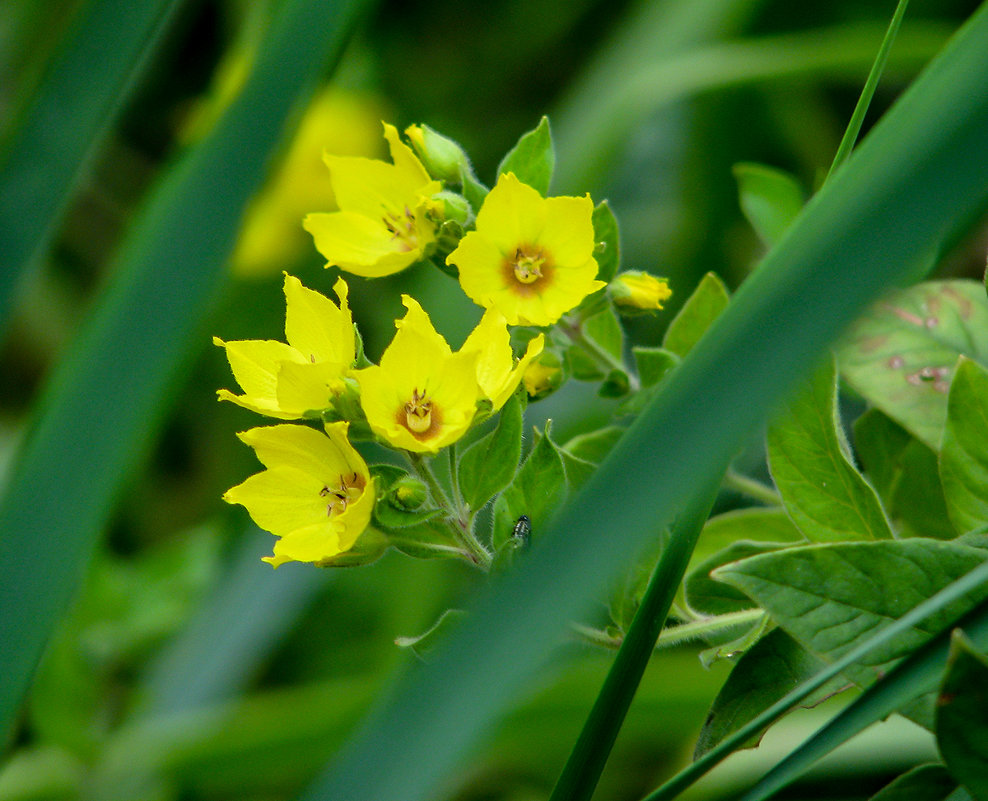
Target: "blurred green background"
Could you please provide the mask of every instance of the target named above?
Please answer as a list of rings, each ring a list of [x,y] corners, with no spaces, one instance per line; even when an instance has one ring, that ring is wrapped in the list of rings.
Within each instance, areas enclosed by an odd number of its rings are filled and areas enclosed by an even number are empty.
[[[108,406],[69,407],[60,413],[102,444],[120,437],[118,461],[75,466],[72,489],[51,474],[50,497],[24,497],[22,446],[43,440],[31,428],[58,415],[65,386],[86,369],[84,341],[132,283],[133,252],[149,248],[148,210],[182,178],[191,157],[222,138],[222,117],[253,68],[278,71],[278,58],[257,58],[288,2],[198,2],[169,3],[96,132],[81,167],[65,187],[32,259],[0,254],[9,303],[0,305],[0,477],[9,507],[47,505],[56,514],[39,535],[57,564],[62,520],[83,520],[66,565],[51,568],[58,593],[41,581],[16,590],[51,595],[50,609],[17,622],[47,645],[0,761],[0,799],[289,799],[307,785],[396,672],[413,659],[392,641],[425,630],[443,609],[467,602],[478,578],[457,564],[414,561],[392,552],[370,568],[326,572],[293,563],[274,571],[259,561],[273,541],[219,496],[258,467],[234,433],[264,421],[214,397],[217,387],[234,387],[225,359],[209,338],[282,338],[281,270],[326,293],[335,281],[299,227],[302,213],[332,208],[319,151],[383,156],[380,122],[424,122],[463,143],[487,183],[503,153],[545,113],[552,122],[558,158],[553,192],[608,198],[622,226],[623,265],[668,276],[675,295],[666,314],[634,320],[633,335],[641,344],[657,344],[669,316],[707,270],[737,286],[763,251],[739,212],[731,167],[742,160],[766,163],[795,173],[810,192],[825,174],[895,4],[873,0],[836,0],[799,5],[771,0],[384,2],[364,8],[336,68],[312,55],[320,82],[285,88],[316,100],[292,106],[272,159],[248,165],[269,183],[245,214],[236,248],[223,220],[191,212],[188,231],[174,230],[175,260],[190,269],[179,240],[216,241],[218,278],[189,297],[195,309],[181,335],[159,343],[171,360],[159,370],[160,386],[134,423],[116,425],[114,398],[127,397],[127,373],[98,387]],[[532,691],[446,789],[449,799],[544,799],[603,680],[610,654],[576,643],[558,655],[561,676]],[[637,799],[684,760],[728,666],[701,669],[693,648],[656,655],[597,797]],[[36,104],[101,6],[99,0],[17,0],[0,4],[0,171],[22,154]],[[371,358],[377,358],[390,338],[403,291],[417,296],[456,347],[480,314],[444,275],[419,268],[382,281],[351,280],[352,303]],[[791,798],[865,798],[895,774],[934,752],[926,738],[894,727],[860,750],[882,758],[842,757],[820,778],[793,788]],[[875,120],[975,6],[975,2],[913,0],[867,122]],[[573,385],[529,411],[533,424],[551,416],[561,439],[597,427],[615,411],[587,386]],[[91,52],[73,70],[72,96],[56,97],[40,131],[72,130],[100,71],[101,54],[119,46],[114,38],[90,40]],[[0,225],[12,238],[38,220],[35,208],[4,205]],[[698,789],[696,797],[731,798],[730,779],[759,769],[754,762]],[[962,249],[946,269],[975,276],[984,258]],[[238,110],[245,120],[275,116],[258,91]],[[252,185],[228,172],[230,197],[246,196]],[[73,509],[91,481],[96,499],[84,515]],[[114,346],[124,355],[132,341],[117,336]],[[168,286],[181,309],[181,283]],[[67,150],[51,151],[51,171]]]

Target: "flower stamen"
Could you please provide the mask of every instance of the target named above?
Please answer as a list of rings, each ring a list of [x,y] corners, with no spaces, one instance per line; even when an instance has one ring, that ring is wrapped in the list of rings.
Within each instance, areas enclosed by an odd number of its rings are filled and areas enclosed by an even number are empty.
[[[414,389],[412,400],[404,404],[405,420],[405,426],[414,434],[421,434],[429,431],[432,425],[432,404],[424,392],[420,394],[418,390]]]
[[[515,277],[521,284],[532,284],[543,277],[542,267],[546,259],[541,249],[533,252],[521,245],[516,250],[510,262]]]
[[[362,492],[366,482],[355,472],[350,478],[340,475],[338,488],[323,487],[319,494],[323,497],[328,497],[332,499],[327,505],[327,516],[332,517],[346,511],[348,505],[356,500]]]
[[[415,216],[406,204],[402,213],[398,214],[386,211],[382,219],[386,228],[392,233],[392,240],[398,240],[401,251],[408,252],[418,248],[418,238],[416,233]]]

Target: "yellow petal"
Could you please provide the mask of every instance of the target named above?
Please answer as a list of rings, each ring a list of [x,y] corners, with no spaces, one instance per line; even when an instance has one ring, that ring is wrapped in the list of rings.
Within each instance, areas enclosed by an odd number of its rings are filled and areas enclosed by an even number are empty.
[[[433,183],[428,173],[412,149],[401,141],[396,127],[384,122],[384,136],[388,143],[393,162],[397,170],[406,177],[409,185],[422,187]],[[430,195],[439,190],[438,188],[427,193]]]
[[[286,274],[284,284],[286,303],[286,319],[285,330],[288,343],[312,363],[331,362],[345,365],[344,369],[351,365],[355,357],[355,338],[351,314],[347,302],[347,284],[340,278],[334,287],[340,299],[339,307],[324,295],[305,287],[296,277]]]
[[[327,260],[327,266],[337,266],[349,272],[365,277],[380,277],[401,271],[419,259],[421,255],[421,248],[409,249],[388,230],[382,219],[373,218],[347,211],[309,214],[303,219],[303,227],[313,236],[316,247]]]
[[[476,228],[505,255],[510,255],[520,245],[533,244],[538,240],[544,227],[546,211],[545,200],[535,189],[519,181],[512,172],[500,176],[495,186],[485,199],[477,215]]]
[[[279,369],[277,385],[277,406],[283,410],[296,412],[295,417],[305,416],[307,412],[320,412],[329,408],[334,397],[340,393],[344,387],[342,377],[350,365],[330,362],[308,363],[283,362]]]
[[[283,536],[297,529],[325,521],[327,517],[325,500],[319,496],[323,483],[303,469],[287,465],[280,465],[254,475],[227,491],[223,498],[228,502],[243,505],[257,525],[279,536]]]
[[[353,463],[356,453],[348,443],[344,446],[339,438],[331,438],[307,426],[282,424],[251,429],[238,435],[240,439],[254,449],[259,461],[270,469],[285,466],[300,470],[311,476],[322,485],[333,484],[339,476],[359,471],[363,461],[357,454],[358,463]]]
[[[577,266],[585,263],[592,253],[595,246],[592,220],[593,204],[589,197],[562,197],[549,197],[545,202],[546,214],[544,227],[539,241],[550,252],[555,265]]]
[[[221,400],[227,400],[260,413],[291,420],[298,415],[281,409],[277,401],[277,375],[282,361],[303,362],[303,357],[291,347],[281,342],[270,340],[246,340],[226,342],[214,337],[214,343],[225,348],[232,372],[245,394],[240,397],[226,390],[222,390],[217,394]]]

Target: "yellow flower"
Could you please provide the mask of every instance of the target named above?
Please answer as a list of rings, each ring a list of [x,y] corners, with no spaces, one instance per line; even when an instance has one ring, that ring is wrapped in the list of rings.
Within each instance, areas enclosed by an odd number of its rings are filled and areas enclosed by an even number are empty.
[[[231,261],[232,271],[241,276],[266,276],[301,258],[312,245],[298,221],[315,208],[329,212],[337,209],[329,173],[321,162],[324,151],[342,156],[377,156],[381,150],[378,103],[370,98],[328,86],[316,96],[305,113],[280,166],[248,209]]]
[[[483,395],[491,400],[494,410],[499,410],[513,393],[530,363],[543,351],[544,337],[541,333],[529,342],[524,355],[516,365],[510,343],[510,336],[504,316],[495,309],[487,309],[475,330],[468,337],[460,352],[474,352],[478,353],[477,378]]]
[[[396,321],[397,333],[383,355],[379,366],[373,366],[354,372],[361,390],[361,404],[371,429],[392,446],[414,452],[433,453],[459,439],[470,428],[481,393],[477,379],[477,351],[453,353],[446,341],[434,328],[427,314],[413,298],[404,295],[402,299],[408,311],[403,319]]]
[[[534,189],[522,183],[511,173],[503,174],[485,199],[476,219],[476,230],[468,233],[446,260],[458,268],[461,285],[468,296],[482,307],[499,309],[510,325],[550,326],[591,293],[606,286],[596,279],[598,266],[594,257],[593,206],[589,196],[544,198]]]
[[[223,497],[229,503],[243,505],[257,524],[280,538],[275,544],[273,556],[262,558],[275,567],[288,561],[321,563],[351,549],[370,521],[375,499],[374,487],[366,464],[347,439],[347,422],[334,422],[325,425],[326,435],[307,426],[286,424],[251,429],[238,436],[251,447],[266,469],[227,491]]]
[[[319,412],[330,406],[332,399],[344,390],[343,377],[355,361],[355,335],[347,297],[348,285],[340,278],[333,287],[340,300],[339,307],[326,297],[303,286],[297,278],[286,274],[284,285],[286,300],[286,336],[288,344],[270,340],[247,340],[226,342],[214,337],[214,343],[225,348],[234,375],[245,394],[238,396],[225,389],[218,391],[218,397],[263,414],[282,419],[297,419],[309,412]]]
[[[436,239],[436,217],[441,212],[442,204],[431,197],[441,190],[441,182],[431,179],[421,163],[409,147],[401,142],[396,128],[385,123],[384,133],[390,147],[393,164],[365,158],[325,155],[324,160],[330,171],[332,184],[340,212],[307,214],[303,222],[303,227],[313,235],[316,247],[328,261],[327,266],[336,266],[363,277],[378,277],[396,273],[421,259]]]
[[[621,273],[614,278],[608,286],[608,290],[616,305],[623,311],[650,311],[662,309],[662,303],[670,297],[672,293],[666,280],[641,271],[629,271]]]

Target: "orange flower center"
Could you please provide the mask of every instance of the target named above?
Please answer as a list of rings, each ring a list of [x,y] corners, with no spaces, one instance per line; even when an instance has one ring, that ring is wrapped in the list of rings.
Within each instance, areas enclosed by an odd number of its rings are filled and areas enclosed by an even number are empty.
[[[415,389],[411,399],[400,408],[397,417],[398,423],[406,428],[419,440],[426,440],[439,426],[441,422],[439,411],[425,393]]]
[[[517,248],[511,262],[515,278],[523,284],[532,284],[543,277],[542,269],[546,260],[542,250],[522,246]]]
[[[356,473],[346,476],[340,476],[338,486],[324,486],[319,495],[328,499],[327,510],[327,517],[333,517],[345,512],[348,504],[357,500],[363,491],[366,483],[363,477]]]

